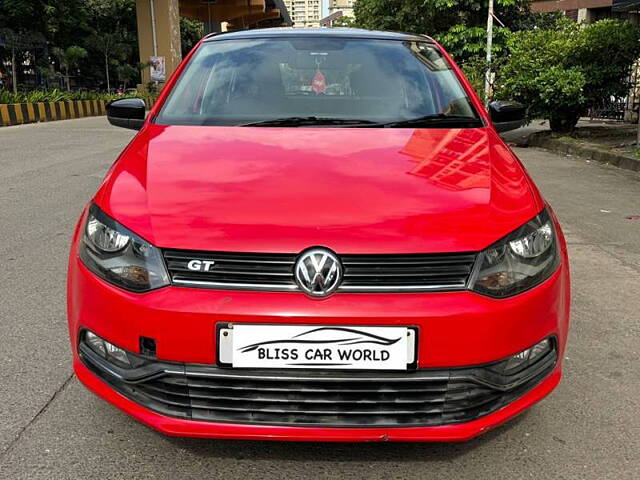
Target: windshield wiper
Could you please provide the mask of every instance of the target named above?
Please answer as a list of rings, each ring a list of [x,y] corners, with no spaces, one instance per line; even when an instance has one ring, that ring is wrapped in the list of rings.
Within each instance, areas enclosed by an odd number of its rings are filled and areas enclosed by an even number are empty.
[[[397,128],[417,126],[418,127],[445,128],[471,128],[484,126],[479,118],[459,115],[450,115],[439,113],[405,120],[379,124],[379,126],[387,128]]]
[[[297,126],[318,125],[336,125],[359,126],[364,126],[377,125],[377,123],[369,120],[357,119],[352,119],[325,117],[309,116],[307,117],[288,117],[272,119],[261,121],[242,124],[240,126],[245,127],[260,126],[258,127],[279,126],[289,126],[293,127]]]

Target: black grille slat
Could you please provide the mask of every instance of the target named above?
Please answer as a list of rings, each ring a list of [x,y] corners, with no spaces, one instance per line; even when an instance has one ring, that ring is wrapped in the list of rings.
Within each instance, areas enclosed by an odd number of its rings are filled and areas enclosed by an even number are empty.
[[[430,404],[443,402],[442,396],[433,396],[429,398],[421,397],[412,398],[399,396],[383,396],[364,399],[355,395],[311,396],[307,393],[302,394],[290,392],[288,395],[278,395],[274,394],[270,395],[235,395],[211,394],[205,391],[190,388],[188,394],[191,398],[206,399],[221,401],[269,403],[312,404],[355,404],[362,405],[399,404],[403,405],[407,404]]]
[[[341,256],[341,260],[344,266],[363,265],[442,265],[446,265],[460,263],[469,263],[475,260],[475,254],[462,253],[460,254],[428,254],[406,255],[379,255],[375,256],[361,255],[345,255]]]
[[[352,277],[357,280],[361,277],[378,279],[382,281],[386,278],[403,277],[410,277],[427,278],[431,277],[444,278],[457,278],[457,276],[465,276],[469,274],[471,270],[467,269],[466,270],[454,272],[448,271],[413,271],[409,270],[401,271],[379,271],[355,272],[348,270],[345,271],[345,277]]]
[[[431,290],[464,290],[475,261],[476,255],[472,253],[444,253],[446,254],[344,255],[340,257],[344,270],[342,283],[338,291],[361,292],[381,292],[396,291],[405,292]],[[275,254],[165,250],[164,257],[173,282],[179,285],[207,288],[251,289],[295,291],[299,290],[294,278],[294,267],[297,255],[291,254]],[[192,271],[187,268],[188,262],[193,259],[216,262],[208,272]]]
[[[206,421],[215,416],[219,422],[234,423],[246,423],[279,425],[316,426],[337,425],[343,427],[360,427],[364,425],[368,427],[379,427],[393,425],[393,427],[423,425],[440,425],[442,414],[422,415],[409,415],[393,417],[380,415],[376,416],[360,416],[351,423],[342,423],[343,419],[337,415],[307,415],[303,413],[292,415],[285,415],[277,413],[251,412],[212,412],[204,410],[195,410],[192,419]]]
[[[414,388],[393,389],[388,387],[372,388],[343,388],[345,387],[333,388],[328,387],[322,388],[312,388],[299,386],[289,387],[282,387],[247,385],[243,386],[225,385],[208,384],[190,379],[189,384],[190,388],[195,389],[220,390],[262,392],[289,392],[294,391],[299,393],[312,394],[350,393],[367,394],[373,394],[375,393],[384,394],[413,393],[420,394],[443,393],[452,390],[445,385],[439,386],[426,386],[420,389]]]
[[[329,408],[329,405],[322,409],[318,408],[313,409],[305,408],[285,408],[294,406],[287,404],[268,406],[259,406],[248,403],[243,403],[236,406],[226,406],[222,405],[210,406],[203,402],[192,400],[192,408],[212,410],[242,412],[253,412],[281,414],[293,414],[302,413],[305,415],[327,415],[350,416],[385,416],[408,415],[431,414],[442,414],[442,408],[438,407],[433,407],[430,409],[413,409],[389,410],[374,408],[351,410],[347,409],[342,405],[335,405],[335,408]]]

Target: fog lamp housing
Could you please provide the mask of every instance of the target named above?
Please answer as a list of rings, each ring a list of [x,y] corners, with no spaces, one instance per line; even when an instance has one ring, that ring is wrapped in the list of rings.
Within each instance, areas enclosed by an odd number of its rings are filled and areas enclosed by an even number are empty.
[[[528,348],[517,353],[497,364],[503,375],[512,375],[527,369],[550,352],[553,348],[552,338],[547,338]]]
[[[83,336],[84,343],[95,353],[110,363],[120,368],[129,369],[138,367],[145,363],[144,359],[113,344],[92,332],[85,329]]]

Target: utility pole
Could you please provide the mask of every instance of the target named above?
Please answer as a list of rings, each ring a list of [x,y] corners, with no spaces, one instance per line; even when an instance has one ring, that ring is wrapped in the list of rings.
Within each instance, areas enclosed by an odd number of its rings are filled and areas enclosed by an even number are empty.
[[[494,0],[489,0],[487,24],[487,38],[486,59],[485,88],[484,96],[485,106],[486,108],[488,106],[491,94],[491,74],[492,48],[493,22],[494,14]]]
[[[640,81],[640,62],[635,62],[632,68],[631,81],[631,88],[633,92],[633,95],[631,95],[631,108],[633,112],[633,105],[638,101],[640,102],[639,98],[638,100],[640,86],[638,82]],[[636,148],[640,147],[640,103],[638,105],[638,118],[637,129]]]
[[[14,36],[12,43],[12,61],[11,59],[12,67],[12,79],[13,93],[17,95],[17,77],[16,54],[16,39]]]
[[[154,57],[158,57],[158,49],[156,29],[155,9],[154,4],[154,0],[149,0],[150,6],[151,27],[152,33],[153,53]],[[155,81],[156,89],[157,91],[158,82],[159,81]]]
[[[640,107],[639,105],[638,116],[638,122],[637,135],[636,144],[636,148],[640,147]]]

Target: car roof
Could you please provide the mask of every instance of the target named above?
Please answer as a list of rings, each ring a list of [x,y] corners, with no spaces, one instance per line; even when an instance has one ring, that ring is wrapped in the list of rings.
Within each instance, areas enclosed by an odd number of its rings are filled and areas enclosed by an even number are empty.
[[[204,42],[237,39],[275,38],[280,37],[318,37],[341,38],[353,38],[406,41],[434,41],[426,36],[397,32],[376,31],[370,30],[350,28],[300,28],[283,27],[279,28],[272,28],[245,30],[211,34],[205,37]]]

